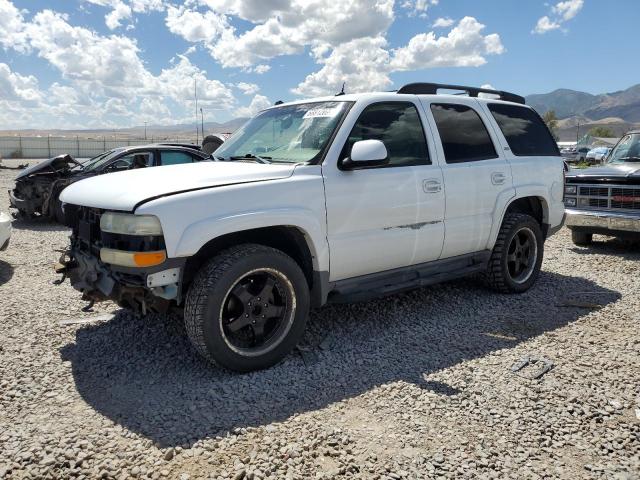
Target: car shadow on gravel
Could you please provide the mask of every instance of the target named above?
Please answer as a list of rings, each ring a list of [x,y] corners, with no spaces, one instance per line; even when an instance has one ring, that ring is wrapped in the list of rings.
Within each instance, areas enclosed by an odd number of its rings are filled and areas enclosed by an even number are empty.
[[[284,420],[297,413],[316,410],[338,401],[360,395],[379,385],[399,381],[409,382],[442,395],[458,395],[462,390],[428,379],[428,375],[466,360],[481,357],[497,350],[513,347],[528,339],[565,326],[588,314],[590,310],[562,303],[568,292],[578,292],[603,305],[616,301],[621,296],[586,279],[543,272],[535,288],[522,295],[498,295],[486,289],[475,279],[456,281],[360,304],[334,305],[312,312],[301,354],[293,353],[277,366],[267,370],[241,375],[212,366],[198,357],[191,348],[180,322],[167,317],[151,316],[137,319],[121,309],[111,320],[78,328],[74,342],[60,349],[63,361],[70,362],[77,390],[86,402],[100,414],[162,447],[192,444],[201,439],[228,433],[234,428],[265,425]],[[510,365],[504,364],[504,373],[508,375]]]
[[[61,225],[46,217],[35,217],[30,219],[22,218],[17,218],[12,221],[12,228],[16,230],[46,231],[49,232],[61,232],[70,230],[67,226]]]
[[[602,237],[602,240],[598,239],[594,239],[593,243],[586,247],[581,247],[575,246],[570,248],[571,252],[581,255],[607,255],[619,257],[628,260],[640,260],[640,241],[633,242],[617,238],[612,238]]]
[[[0,259],[0,286],[8,282],[13,277],[14,271],[14,267],[10,264]]]

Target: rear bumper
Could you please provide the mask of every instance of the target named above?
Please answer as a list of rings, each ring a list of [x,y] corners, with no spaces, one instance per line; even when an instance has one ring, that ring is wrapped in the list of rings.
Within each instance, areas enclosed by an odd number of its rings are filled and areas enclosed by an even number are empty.
[[[566,209],[566,226],[575,229],[587,230],[591,229],[598,230],[608,230],[614,232],[625,232],[640,233],[640,215],[633,215],[620,213],[588,211],[582,210]]]

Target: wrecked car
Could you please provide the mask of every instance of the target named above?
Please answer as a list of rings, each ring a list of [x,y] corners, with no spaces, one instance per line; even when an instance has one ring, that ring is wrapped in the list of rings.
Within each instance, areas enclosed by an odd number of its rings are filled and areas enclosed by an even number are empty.
[[[196,145],[168,144],[155,144],[151,145],[122,147],[107,151],[84,162],[80,162],[69,155],[61,155],[41,162],[25,169],[16,178],[15,188],[9,192],[11,207],[16,210],[18,215],[30,218],[37,216],[47,217],[60,223],[64,223],[64,216],[58,198],[63,189],[72,183],[92,176],[140,168],[198,162],[210,158],[209,154],[202,152]]]

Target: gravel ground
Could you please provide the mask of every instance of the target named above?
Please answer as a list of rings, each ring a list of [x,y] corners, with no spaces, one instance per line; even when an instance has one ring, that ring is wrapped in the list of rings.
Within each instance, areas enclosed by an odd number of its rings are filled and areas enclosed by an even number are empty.
[[[0,253],[0,478],[213,478],[256,479],[359,478],[363,479],[464,478],[640,478],[640,295],[640,249],[601,236],[591,249],[573,247],[565,229],[547,242],[543,271],[535,288],[521,296],[506,296],[490,292],[476,279],[457,281],[367,303],[332,306],[313,312],[304,345],[279,365],[266,371],[241,375],[213,368],[194,354],[177,319],[158,317],[135,318],[111,303],[97,304],[94,313],[82,313],[79,295],[67,284],[54,287],[52,265],[67,240],[68,230],[40,221],[17,221],[9,251]],[[535,381],[530,366],[514,374],[510,367],[525,356],[544,357],[555,367]],[[7,191],[16,172],[0,169],[0,210],[8,210]]]

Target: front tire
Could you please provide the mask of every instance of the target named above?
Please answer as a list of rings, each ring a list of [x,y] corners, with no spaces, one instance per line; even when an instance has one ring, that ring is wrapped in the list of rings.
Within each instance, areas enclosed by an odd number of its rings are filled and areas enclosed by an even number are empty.
[[[508,213],[503,220],[492,254],[490,258],[485,276],[489,285],[496,290],[503,293],[521,293],[527,291],[535,282],[540,272],[543,256],[544,244],[543,235],[539,223],[530,215],[519,213]]]
[[[200,270],[190,288],[186,298],[184,314],[186,330],[192,344],[202,356],[231,370],[245,372],[267,368],[279,362],[294,348],[304,333],[309,309],[309,289],[304,273],[293,259],[279,250],[257,244],[245,244],[225,250],[212,259]]]
[[[587,246],[591,245],[593,238],[593,234],[586,232],[584,232],[573,230],[572,229],[571,234],[573,243],[578,246]]]

